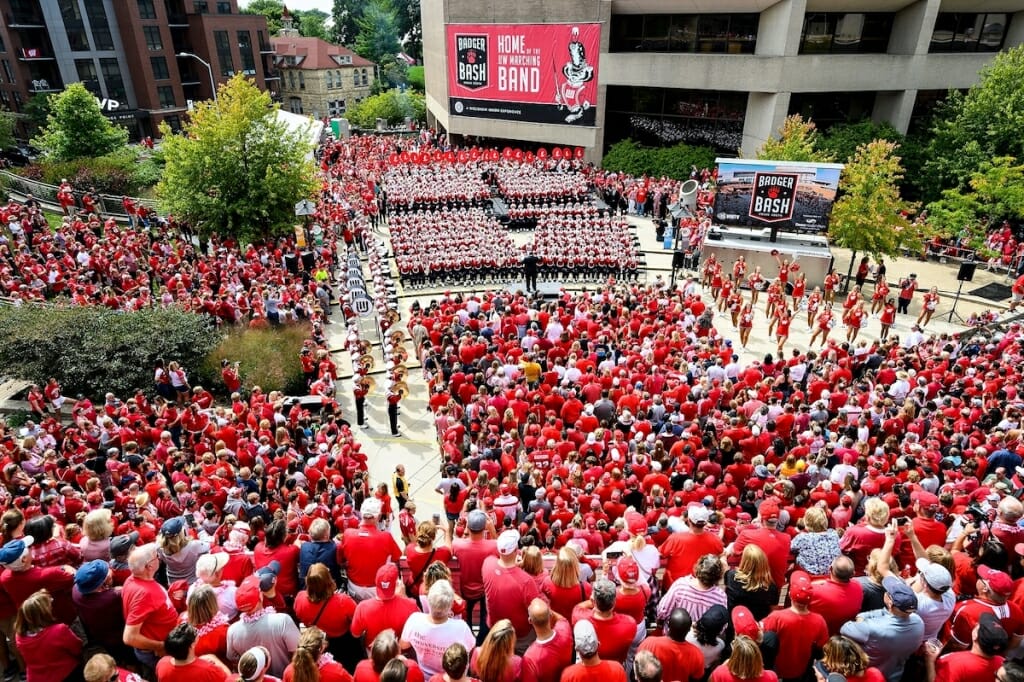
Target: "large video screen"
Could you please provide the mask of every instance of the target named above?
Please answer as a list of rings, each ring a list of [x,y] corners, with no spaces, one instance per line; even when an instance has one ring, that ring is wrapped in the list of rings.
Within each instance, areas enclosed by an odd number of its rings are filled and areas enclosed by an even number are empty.
[[[459,116],[564,125],[591,126],[596,125],[598,60],[600,48],[600,23],[583,24],[451,24],[446,27],[448,65],[449,113]]]
[[[716,159],[718,170],[718,188],[714,205],[714,219],[717,224],[748,227],[770,227],[780,231],[822,232],[827,230],[832,206],[835,200],[843,164],[785,162],[732,159]]]

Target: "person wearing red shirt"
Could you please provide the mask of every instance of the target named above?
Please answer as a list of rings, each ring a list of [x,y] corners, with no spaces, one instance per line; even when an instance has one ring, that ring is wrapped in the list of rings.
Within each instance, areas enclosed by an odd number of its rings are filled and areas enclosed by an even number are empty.
[[[299,623],[307,627],[319,627],[332,641],[349,633],[356,606],[355,602],[346,594],[339,593],[327,567],[321,563],[317,563],[310,567],[306,580],[306,589],[297,594],[294,604],[294,613]]]
[[[478,644],[482,642],[487,630],[487,612],[482,569],[485,558],[497,556],[496,540],[484,538],[488,523],[488,516],[482,510],[474,510],[468,515],[467,522],[468,538],[455,539],[452,544],[452,554],[458,559],[460,568],[460,587],[461,595],[466,602],[465,618],[472,626],[474,622],[472,618],[474,607],[479,604],[481,611],[479,621],[475,623],[479,626]]]
[[[841,555],[834,559],[829,569],[828,579],[814,581],[810,610],[824,617],[830,635],[836,635],[844,623],[855,618],[861,607],[863,596],[863,589],[860,582],[853,580],[854,573],[853,562],[847,556]]]
[[[166,590],[154,579],[160,563],[155,544],[151,543],[134,549],[129,556],[128,563],[132,573],[123,586],[122,593],[126,626],[123,637],[124,643],[135,648],[136,658],[144,664],[155,667],[158,658],[164,654],[164,641],[177,623],[178,617]]]
[[[536,581],[517,564],[519,533],[513,530],[507,530],[500,535],[496,542],[498,557],[488,557],[483,561],[482,571],[488,626],[502,619],[506,618],[511,621],[516,631],[516,653],[521,656],[532,642],[535,635],[528,621],[527,610],[533,599],[540,596]]]
[[[775,583],[780,588],[786,583],[785,576],[789,561],[791,537],[775,529],[780,512],[780,505],[776,499],[770,498],[762,502],[758,509],[759,517],[761,522],[760,526],[746,526],[739,534],[733,545],[732,554],[728,557],[730,566],[737,566],[747,544],[758,544],[767,555]]]
[[[406,666],[406,682],[424,682],[424,676],[422,670],[417,663],[401,655],[398,637],[391,630],[384,630],[376,637],[369,648],[369,658],[362,660],[356,665],[353,676],[354,682],[379,682],[382,673],[386,665],[393,660],[398,660]],[[468,666],[468,655],[465,659]]]
[[[397,564],[387,563],[378,569],[375,579],[375,597],[357,603],[351,623],[351,634],[369,649],[368,644],[373,642],[381,632],[389,629],[401,634],[410,615],[419,611],[416,602],[398,591],[399,573]]]
[[[732,653],[729,659],[714,669],[709,678],[709,682],[777,682],[779,678],[774,671],[765,669],[762,656],[758,642],[745,635],[740,635],[734,640]]]
[[[333,660],[331,656],[327,651],[328,645],[328,640],[325,634],[317,627],[310,627],[303,630],[300,635],[297,647],[291,662],[285,669],[282,678],[282,682],[292,682],[295,678],[295,669],[300,668],[303,672],[302,679],[312,679],[312,673],[317,670],[320,682],[352,682],[352,677],[341,664]]]
[[[694,505],[687,510],[686,523],[688,530],[676,532],[669,536],[659,548],[659,552],[666,561],[664,583],[666,587],[679,578],[692,574],[694,566],[699,558],[707,554],[721,555],[724,550],[722,541],[717,534],[704,531],[710,516],[707,508],[702,505]]]
[[[947,530],[946,526],[934,518],[940,507],[938,496],[924,490],[916,490],[910,495],[913,502],[912,509],[915,515],[910,524],[913,528],[913,532],[924,549],[934,545],[941,547],[945,545]],[[913,544],[908,540],[901,543],[898,561],[899,567],[910,566],[912,572],[916,572],[915,564],[916,560],[913,550]]]
[[[553,611],[564,618],[570,618],[575,606],[587,600],[591,593],[591,585],[585,581],[581,580],[578,557],[574,551],[567,547],[562,547],[559,551],[558,555],[549,575],[545,577],[540,589]]]
[[[658,636],[648,637],[640,643],[638,651],[646,651],[656,656],[662,666],[662,679],[683,682],[696,682],[704,677],[704,656],[700,649],[685,640],[692,626],[692,621],[687,611],[682,608],[676,608],[671,612],[666,627],[667,636]]]
[[[24,661],[27,680],[32,682],[70,679],[80,664],[83,643],[67,624],[56,621],[52,608],[53,600],[47,592],[41,591],[33,594],[20,606],[16,627],[15,638],[20,657]]]
[[[840,540],[840,550],[854,561],[855,570],[857,574],[863,574],[867,565],[869,556],[872,550],[880,548],[885,544],[886,535],[885,530],[889,520],[889,505],[880,498],[872,497],[866,500],[864,504],[864,523],[847,528]],[[898,556],[900,552],[898,548],[894,553]],[[897,545],[901,544],[897,535]]]
[[[782,679],[800,679],[806,674],[812,660],[821,652],[829,638],[827,624],[822,616],[809,610],[814,590],[809,575],[802,571],[796,571],[791,575],[789,595],[792,603],[790,609],[772,611],[761,623],[765,632],[775,632],[779,641],[779,647],[775,665],[775,671]]]
[[[232,673],[222,662],[212,655],[197,657],[196,652],[197,632],[189,623],[182,623],[174,628],[168,635],[164,643],[168,655],[160,659],[156,666],[156,674],[158,682],[227,682],[234,679]]]
[[[997,672],[1004,662],[1003,654],[1007,651],[1009,636],[994,614],[986,613],[981,615],[978,624],[972,632],[972,645],[969,651],[955,652],[939,657],[940,647],[926,646],[925,663],[929,679],[935,682],[971,682],[977,680],[998,680]]]
[[[638,624],[634,619],[615,610],[616,588],[614,583],[606,579],[596,581],[593,590],[592,607],[585,603],[578,606],[573,610],[572,619],[575,624],[584,619],[591,621],[601,643],[599,652],[604,658],[621,663],[625,662],[633,641],[636,637]]]
[[[259,543],[254,549],[253,556],[254,568],[258,570],[269,565],[274,561],[278,562],[279,568],[277,583],[277,591],[290,601],[298,593],[298,572],[300,548],[292,544],[286,544],[288,528],[283,520],[277,519],[269,524],[266,528],[264,541]]]
[[[437,539],[437,526],[431,521],[423,521],[418,524],[415,542],[409,543],[404,552],[408,572],[411,574],[411,582],[412,588],[409,592],[409,596],[415,598],[419,595],[423,577],[428,566],[436,561],[449,565],[452,553],[447,545],[434,546]]]
[[[397,564],[401,556],[401,550],[391,533],[378,529],[378,521],[381,514],[381,501],[374,497],[365,498],[360,511],[361,523],[357,528],[346,529],[343,534],[339,562],[347,565],[347,573],[349,580],[349,593],[357,602],[374,598],[376,573],[380,567],[389,562]]]
[[[33,543],[33,537],[28,535],[6,543],[0,551],[0,566],[6,569],[0,575],[0,586],[14,604],[21,604],[40,589],[48,589],[53,599],[52,608],[57,621],[69,625],[77,618],[77,612],[71,595],[76,570],[69,566],[38,567],[33,565],[33,556],[31,550]]]
[[[950,619],[951,642],[954,647],[961,649],[969,647],[972,641],[972,632],[983,614],[991,613],[996,615],[1000,623],[1009,635],[1011,649],[1017,646],[1024,635],[1024,614],[1016,604],[1007,600],[1013,592],[1013,582],[1005,572],[990,568],[982,564],[977,567],[978,579],[976,585],[977,597],[958,604]]]
[[[580,620],[573,628],[573,634],[575,649],[580,658],[580,662],[567,667],[563,671],[560,677],[560,682],[626,682],[625,670],[621,664],[613,661],[602,661],[598,653],[599,645],[598,637],[593,625],[590,620]]]
[[[562,671],[573,662],[573,635],[569,620],[552,611],[543,599],[537,598],[531,602],[528,612],[530,621],[536,635],[535,640],[526,651],[522,660],[522,682],[558,682]]]

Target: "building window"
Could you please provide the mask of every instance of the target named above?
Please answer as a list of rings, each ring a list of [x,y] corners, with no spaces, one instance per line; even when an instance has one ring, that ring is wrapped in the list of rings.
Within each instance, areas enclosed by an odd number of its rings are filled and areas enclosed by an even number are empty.
[[[294,71],[288,71],[289,89],[294,90],[296,89],[296,77]]]
[[[306,86],[305,85],[304,71],[298,71],[299,90],[304,90]]]
[[[747,92],[736,92],[617,86],[609,86],[607,96],[606,129],[606,146],[625,138],[632,138],[644,144],[654,146],[669,146],[681,143],[706,145],[721,151],[734,151],[742,144],[742,134],[748,96]]]
[[[0,101],[5,107],[9,107],[10,102],[10,98],[9,93],[5,90],[0,90]]]
[[[353,85],[357,88],[360,84],[360,77],[359,70],[354,68],[353,73]]]
[[[362,69],[362,86],[367,86],[368,84],[368,76],[367,69],[363,68],[365,69]]]
[[[329,116],[334,117],[342,115],[346,110],[346,104],[345,100],[336,100],[328,102],[328,112]]]
[[[138,0],[138,6],[141,19],[157,19],[156,11],[153,0]]]
[[[753,54],[755,49],[759,18],[757,13],[738,14],[682,14],[612,15],[611,52],[635,52]]]
[[[937,53],[962,52],[998,52],[1004,44],[1008,23],[1008,16],[1003,13],[977,14],[973,13],[954,13],[940,12],[937,17],[928,52]]]
[[[15,84],[16,80],[10,63],[7,59],[3,59],[2,64],[4,73],[6,77],[7,82],[11,84]]]
[[[220,65],[220,72],[222,76],[229,77],[234,76],[234,69],[230,43],[227,31],[214,31],[214,35],[218,60]]]
[[[255,60],[250,31],[237,31],[238,46],[241,58],[243,73],[247,75],[255,75],[256,71],[255,64]]]
[[[23,104],[23,99],[21,93],[16,90],[13,93],[13,106],[12,108],[14,112],[20,112],[21,108]]]
[[[148,51],[159,51],[163,50],[162,39],[160,32],[160,28],[157,26],[144,26],[143,29],[146,44]]]
[[[302,114],[302,102],[301,98],[297,97],[290,97],[289,100],[289,112],[296,114]]]
[[[92,35],[93,42],[95,50],[113,50],[114,48],[110,27],[105,8],[103,4],[104,0],[85,0],[85,7]]]
[[[157,91],[159,103],[161,108],[164,109],[174,108],[176,105],[173,88],[172,86],[158,86]]]
[[[93,59],[76,59],[75,64],[78,78],[86,88],[94,95],[98,97],[102,97],[102,93],[99,80]]]
[[[340,88],[343,87],[342,74],[341,70],[335,70],[335,77],[336,87]]]
[[[226,1],[217,1],[217,14],[231,14],[232,9],[231,7],[231,3]]]
[[[2,53],[6,52],[6,47],[3,41],[2,34],[0,34],[0,53]]]
[[[262,30],[257,31],[258,36],[258,40],[259,50],[262,52],[273,52],[273,48],[267,41],[265,34]]]
[[[106,85],[107,97],[124,103],[127,99],[127,95],[122,75],[117,58],[100,58],[101,75]]]
[[[820,130],[825,131],[835,124],[860,121],[871,117],[875,106],[876,92],[861,92],[799,93],[792,93],[788,114],[799,114],[806,119],[813,120]]]
[[[325,81],[327,89],[333,89],[334,87],[333,73],[329,70],[325,72]],[[340,86],[340,82],[338,85]]]
[[[166,58],[162,56],[150,57],[154,80],[166,80],[170,78]]]
[[[195,13],[201,14],[205,14],[209,12],[208,1],[206,0],[194,0],[193,5],[193,9]]]
[[[172,132],[179,132],[181,129],[181,120],[180,116],[176,115],[166,116],[164,120]]]
[[[800,47],[800,54],[820,54],[883,53],[887,51],[894,15],[890,13],[808,13],[805,17]]]
[[[81,13],[78,0],[59,0],[58,5],[64,24],[71,51],[88,51],[90,48],[84,22]]]

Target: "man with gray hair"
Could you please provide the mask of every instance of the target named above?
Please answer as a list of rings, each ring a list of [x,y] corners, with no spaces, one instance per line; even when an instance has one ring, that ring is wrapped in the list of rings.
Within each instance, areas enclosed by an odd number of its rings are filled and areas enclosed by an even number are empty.
[[[634,659],[633,668],[635,682],[661,682],[662,678],[662,665],[658,658],[652,653],[648,651],[639,651]]]
[[[631,616],[615,613],[615,606],[617,595],[617,586],[609,579],[600,579],[594,583],[592,598],[593,609],[578,606],[573,610],[572,620],[577,623],[584,619],[591,622],[601,643],[601,657],[622,664],[626,663],[634,646],[634,640],[638,640],[638,634],[642,637],[638,623]]]
[[[338,551],[338,562],[341,567],[347,565],[348,585],[348,593],[357,602],[367,599],[372,599],[375,595],[375,581],[377,570],[387,562],[398,564],[401,557],[401,550],[391,533],[378,529],[378,520],[381,514],[381,501],[374,497],[370,497],[363,502],[360,512],[361,522],[357,528],[349,528],[344,531],[341,545]]]
[[[439,580],[432,585],[427,595],[428,613],[415,613],[410,615],[404,626],[400,639],[400,646],[403,651],[410,649],[415,650],[416,658],[426,680],[438,673],[443,673],[442,659],[449,646],[456,643],[462,644],[468,652],[475,646],[475,639],[468,625],[464,620],[451,618],[451,610],[455,595],[450,582],[446,580]]]
[[[139,662],[152,669],[164,653],[164,641],[178,622],[178,616],[164,587],[154,580],[160,565],[156,544],[150,543],[136,548],[129,554],[128,563],[132,574],[124,584],[121,594],[126,625],[123,635],[124,644],[132,647]]]
[[[602,661],[599,655],[599,638],[590,620],[579,620],[573,628],[574,643],[580,662],[566,668],[561,675],[560,682],[626,682],[626,675],[624,667],[620,664],[613,661]]]

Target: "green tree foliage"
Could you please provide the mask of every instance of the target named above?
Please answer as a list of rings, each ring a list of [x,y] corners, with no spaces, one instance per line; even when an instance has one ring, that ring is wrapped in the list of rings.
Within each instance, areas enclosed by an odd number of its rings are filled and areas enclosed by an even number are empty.
[[[5,149],[14,145],[16,141],[14,135],[17,119],[13,113],[6,111],[0,111],[0,149]]]
[[[414,66],[408,68],[406,77],[409,86],[421,93],[425,92],[425,81],[424,66]]]
[[[292,25],[302,36],[329,39],[329,33],[325,24],[330,15],[322,10],[314,9],[304,11],[300,10],[288,9],[292,19]],[[241,12],[248,14],[263,15],[267,20],[268,30],[271,35],[276,35],[283,26],[283,13],[286,3],[282,0],[251,0]]]
[[[927,205],[929,225],[940,233],[949,236],[958,235],[967,232],[975,249],[983,245],[985,233],[988,227],[1005,219],[1020,220],[1024,215],[1024,166],[1012,157],[997,157],[989,161],[982,162],[979,170],[972,174],[967,188],[945,189],[940,199]]]
[[[127,314],[98,307],[23,307],[0,307],[0,374],[41,383],[51,375],[62,383],[66,395],[80,393],[96,398],[108,390],[124,396],[138,388],[149,389],[152,383],[152,367],[157,358],[176,360],[193,373],[218,341],[218,334],[204,317],[175,308],[144,310]]]
[[[343,45],[350,46],[354,44],[359,31],[358,21],[362,15],[363,2],[359,0],[334,0],[332,8],[333,25],[332,36],[334,41]]]
[[[406,53],[417,60],[422,60],[422,38],[421,5],[420,0],[394,0],[397,12],[398,32]]]
[[[820,137],[815,124],[809,120],[805,120],[798,114],[794,114],[787,117],[778,131],[779,137],[768,139],[756,154],[756,159],[801,162],[824,162],[831,161],[833,157],[827,153],[817,149]],[[741,149],[740,155],[744,156]]]
[[[157,190],[162,209],[186,220],[205,232],[215,231],[234,235],[244,241],[272,236],[289,230],[294,220],[294,204],[311,195],[315,188],[313,167],[309,157],[312,146],[303,132],[290,130],[276,116],[277,107],[273,105],[268,94],[259,90],[252,81],[238,75],[220,88],[217,101],[198,103],[182,134],[174,135],[166,125],[161,128],[166,166]]]
[[[895,153],[897,147],[895,143],[887,140],[876,140],[860,146],[843,168],[840,183],[841,196],[833,207],[829,227],[830,241],[853,251],[850,266],[850,273],[859,253],[894,256],[899,254],[901,247],[915,247],[918,238],[905,215],[916,211],[915,205],[902,199],[899,190],[899,183],[903,175],[900,159]]]
[[[253,329],[238,327],[230,329],[217,346],[207,356],[200,371],[203,386],[226,393],[221,376],[221,361],[240,362],[239,373],[246,390],[258,385],[264,392],[280,390],[289,395],[303,395],[307,392],[300,359],[300,353],[303,341],[309,336],[309,326],[305,324],[290,324],[271,329]]]
[[[31,135],[35,135],[47,122],[51,110],[50,93],[36,93],[27,102],[23,110],[29,129]]]
[[[854,155],[859,147],[878,139],[894,142],[899,146],[902,154],[905,137],[888,122],[875,122],[869,119],[865,119],[857,122],[836,124],[817,140],[816,149],[820,152],[830,156],[839,162],[844,163]]]
[[[331,16],[321,10],[313,9],[301,13],[297,28],[302,36],[319,38],[328,41],[329,35],[326,25],[326,20]]]
[[[930,190],[929,200],[937,197],[940,190],[963,187],[985,160],[997,157],[1024,158],[1024,137],[1020,132],[1024,127],[1024,99],[1020,95],[1024,85],[1024,44],[1001,52],[982,70],[979,82],[964,95],[957,92],[951,92],[944,105],[938,107],[923,173],[926,184]]]
[[[99,193],[115,195],[146,196],[159,180],[163,170],[163,157],[159,154],[149,154],[143,156],[139,147],[129,146],[106,155],[69,161],[57,161],[45,160],[22,169],[21,174],[26,177],[52,184],[59,184],[62,179],[67,179],[76,187],[82,188],[95,187]]]
[[[411,117],[414,121],[423,122],[426,118],[425,96],[412,92],[402,92],[396,89],[392,89],[369,97],[352,107],[346,112],[345,116],[355,127],[371,129],[375,128],[377,118],[383,118],[392,126],[402,124],[406,117]]]
[[[699,169],[713,167],[716,155],[714,150],[708,147],[694,146],[680,144],[672,147],[656,148],[644,147],[629,138],[614,144],[603,158],[602,164],[605,169],[637,176],[645,175],[659,177],[663,176],[681,180],[689,178],[692,165]]]
[[[250,0],[241,11],[246,14],[259,15],[263,15],[267,21],[268,30],[271,36],[276,34],[282,29],[282,16],[285,3],[281,0]]]
[[[355,40],[354,51],[361,56],[381,66],[395,61],[394,55],[401,51],[401,44],[398,26],[398,15],[390,0],[371,0],[364,5],[362,14],[357,21],[358,33]]]
[[[53,95],[50,100],[51,111],[44,127],[32,141],[48,159],[59,161],[106,155],[126,146],[128,137],[127,130],[113,124],[102,113],[95,97],[80,83],[72,83],[63,92]]]

